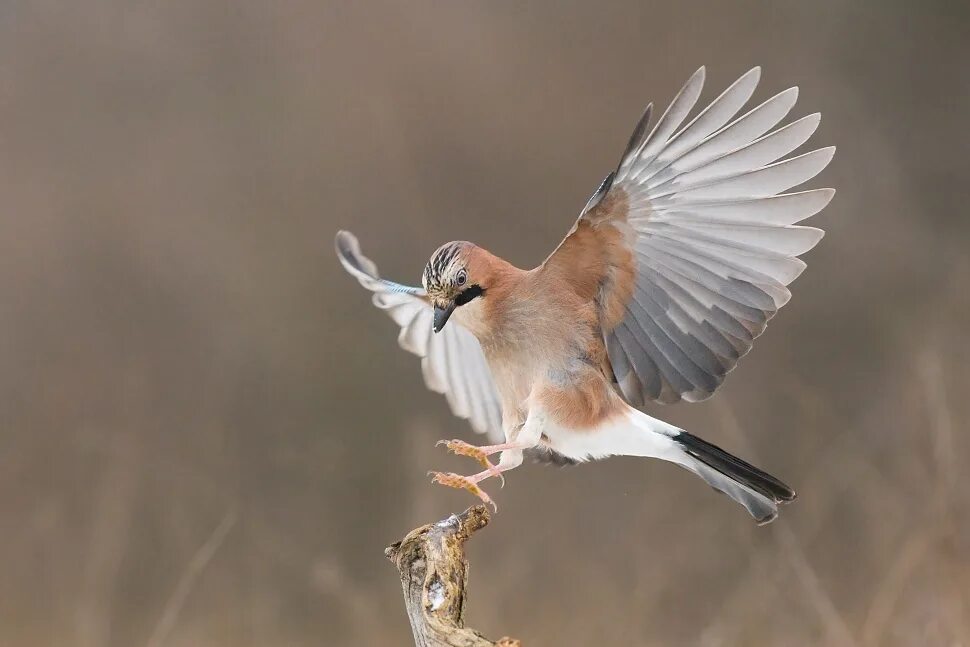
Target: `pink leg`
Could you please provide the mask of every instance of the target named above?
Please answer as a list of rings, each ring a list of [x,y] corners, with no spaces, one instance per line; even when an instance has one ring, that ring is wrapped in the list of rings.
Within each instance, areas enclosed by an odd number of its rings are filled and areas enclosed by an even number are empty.
[[[510,450],[527,449],[531,446],[518,442],[508,442],[499,444],[487,446],[481,446],[476,448],[488,455],[491,455],[503,451]]]
[[[512,442],[486,446],[475,446],[457,439],[451,440],[439,440],[435,446],[445,444],[448,450],[455,454],[474,458],[483,466],[490,475],[500,478],[504,489],[505,481],[500,469],[488,460],[488,456],[507,450],[527,449],[528,447],[522,443]]]
[[[471,476],[464,476],[454,473],[430,472],[433,478],[433,482],[450,487],[460,489],[464,489],[470,492],[492,507],[497,513],[497,506],[494,502],[478,485],[478,483],[490,477],[497,476],[501,477],[501,472],[512,468],[504,468],[490,464],[490,468]]]
[[[491,455],[508,450],[528,449],[532,445],[516,442],[508,442],[500,444],[483,446],[475,446],[458,439],[451,440],[441,440],[436,443],[436,446],[445,445],[449,451],[458,455],[468,456],[476,459],[481,462]]]
[[[505,482],[503,472],[516,467],[522,460],[506,465],[495,465],[487,458],[491,455],[508,450],[521,450],[528,449],[531,445],[518,442],[508,442],[494,445],[477,447],[460,440],[439,441],[436,445],[445,444],[448,450],[458,455],[466,456],[474,458],[486,468],[483,472],[470,476],[464,476],[454,473],[430,472],[433,477],[433,482],[455,488],[468,490],[497,511],[497,506],[491,498],[478,486],[479,482],[490,477],[499,477],[503,488]]]

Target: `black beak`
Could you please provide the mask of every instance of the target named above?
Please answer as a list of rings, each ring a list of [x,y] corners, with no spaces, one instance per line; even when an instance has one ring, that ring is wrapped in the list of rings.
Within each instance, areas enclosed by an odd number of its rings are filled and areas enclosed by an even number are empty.
[[[444,327],[457,306],[453,301],[444,308],[434,305],[433,324],[433,329],[435,333],[440,332]]]

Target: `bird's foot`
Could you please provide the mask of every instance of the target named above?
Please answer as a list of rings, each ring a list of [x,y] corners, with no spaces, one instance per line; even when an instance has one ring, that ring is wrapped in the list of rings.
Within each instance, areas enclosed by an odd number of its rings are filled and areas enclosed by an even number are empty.
[[[478,485],[478,481],[488,476],[487,471],[475,476],[464,476],[454,473],[430,472],[433,482],[442,485],[458,489],[464,489],[470,492],[476,496],[486,504],[491,506],[496,513],[497,511],[497,506],[494,502]]]
[[[454,454],[474,458],[486,468],[490,465],[488,458],[488,454],[484,448],[472,445],[461,440],[455,439],[450,440],[439,440],[435,446],[445,445],[448,450]]]
[[[489,461],[488,457],[491,453],[495,453],[492,446],[478,447],[457,439],[451,440],[441,440],[436,443],[436,447],[444,444],[449,451],[457,455],[465,456],[473,458],[481,464],[489,475],[500,479],[502,488],[504,488],[505,482],[504,476],[499,468]]]

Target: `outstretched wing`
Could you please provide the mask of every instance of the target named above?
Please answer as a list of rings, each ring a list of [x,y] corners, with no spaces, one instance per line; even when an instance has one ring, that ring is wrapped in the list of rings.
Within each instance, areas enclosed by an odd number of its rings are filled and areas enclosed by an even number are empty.
[[[788,286],[806,266],[797,256],[811,249],[824,235],[819,229],[794,225],[821,210],[835,193],[831,188],[782,193],[816,176],[832,159],[834,148],[824,148],[776,162],[804,143],[817,128],[821,115],[813,114],[771,131],[795,105],[797,88],[788,89],[731,121],[750,98],[760,77],[760,67],[747,72],[682,128],[700,94],[705,74],[703,66],[693,75],[649,133],[650,106],[641,119],[615,172],[609,175],[587,204],[572,231],[543,265],[584,285],[594,280],[608,356],[619,391],[632,404],[701,400],[710,397],[765,328],[767,321],[791,298]]]
[[[373,301],[376,306],[386,311],[401,328],[398,340],[402,348],[422,358],[421,364],[425,383],[429,389],[445,395],[452,411],[458,417],[469,420],[475,431],[487,434],[498,442],[504,441],[501,408],[497,392],[482,350],[473,334],[455,322],[436,334],[432,330],[433,312],[423,289],[402,285],[379,278],[375,263],[361,254],[357,238],[347,231],[339,231],[336,237],[336,252],[344,268],[366,288],[374,293]]]

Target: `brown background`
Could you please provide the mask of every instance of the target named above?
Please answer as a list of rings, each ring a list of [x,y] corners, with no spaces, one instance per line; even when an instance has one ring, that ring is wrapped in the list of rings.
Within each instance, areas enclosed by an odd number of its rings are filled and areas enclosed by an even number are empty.
[[[396,348],[394,326],[339,267],[331,247],[336,228],[353,229],[387,276],[415,283],[430,252],[444,240],[469,238],[523,266],[537,263],[556,244],[603,175],[612,168],[645,102],[666,103],[696,66],[708,64],[708,100],[753,64],[765,66],[757,102],[794,83],[802,89],[793,117],[822,111],[816,145],[837,144],[840,152],[814,185],[839,188],[831,207],[810,222],[827,230],[789,304],[716,399],[663,409],[658,414],[733,450],[792,482],[802,495],[773,526],[758,529],[739,508],[674,466],[624,458],[566,470],[529,466],[510,475],[494,525],[474,539],[470,623],[491,635],[514,634],[529,645],[966,645],[970,639],[970,546],[967,421],[970,416],[968,149],[968,16],[965,3],[867,2],[543,2],[329,3],[93,1],[73,3],[6,1],[0,13],[0,645],[108,646],[403,645],[410,641],[396,577],[381,550],[411,527],[468,505],[468,495],[428,485],[426,470],[474,467],[433,448],[434,440],[471,434],[421,382],[416,359]]]

